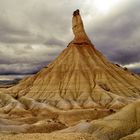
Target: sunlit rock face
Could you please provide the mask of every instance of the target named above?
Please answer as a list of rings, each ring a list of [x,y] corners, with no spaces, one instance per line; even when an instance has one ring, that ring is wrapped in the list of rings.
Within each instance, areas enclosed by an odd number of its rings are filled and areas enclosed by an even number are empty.
[[[87,35],[86,34],[85,30],[84,29],[83,21],[82,20],[79,12],[81,11],[77,10],[75,12],[74,10],[72,21],[72,28],[74,35],[75,36],[74,41],[80,41],[78,42],[82,41],[80,42],[87,41],[89,40]]]
[[[68,46],[53,62],[33,76],[27,78],[22,80],[19,84],[9,89],[9,93],[17,98],[24,96],[28,98],[31,98],[37,101],[46,103],[58,109],[64,110],[81,109],[101,108],[108,109],[119,109],[123,107],[139,97],[140,93],[140,77],[124,69],[118,65],[112,63],[107,60],[94,46],[89,39],[85,31],[82,19],[79,10],[77,10],[73,13],[72,22],[72,28],[74,35],[74,39],[70,42]]]

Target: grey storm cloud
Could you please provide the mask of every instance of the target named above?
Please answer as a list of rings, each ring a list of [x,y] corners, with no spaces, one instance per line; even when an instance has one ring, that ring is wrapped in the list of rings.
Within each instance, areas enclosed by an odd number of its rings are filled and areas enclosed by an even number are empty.
[[[137,0],[136,0],[132,2],[128,2],[128,6],[127,4],[125,9],[125,7],[123,8],[120,7],[119,11],[114,13],[113,15],[106,18],[101,19],[101,23],[96,25],[91,24],[91,26],[88,30],[89,35],[94,37],[93,40],[93,41],[99,50],[105,54],[111,61],[121,64],[125,66],[126,64],[129,68],[129,64],[138,63],[140,63],[140,47],[139,43],[140,29],[140,25],[139,27],[140,21],[140,17],[139,13],[140,11],[139,6],[140,8],[140,2]],[[137,72],[139,71],[140,73],[140,67],[135,70],[136,69],[131,67],[132,70]],[[92,31],[91,28],[91,27],[94,27]]]
[[[112,61],[120,64],[125,66],[126,65],[136,72],[140,72],[140,65],[132,65],[136,63],[140,63],[140,47],[139,43],[140,29],[139,25],[140,23],[140,8],[140,1],[136,0],[125,0],[112,9],[108,14],[101,14],[97,9],[94,4],[94,0],[89,0],[83,1],[79,0],[75,1],[75,0],[68,1],[62,0],[58,2],[57,0],[30,0],[26,1],[20,0],[0,0],[0,74],[13,73],[23,74],[28,73],[32,73],[47,65],[58,56],[58,55],[67,45],[71,41],[73,37],[71,27],[71,23],[72,13],[75,9],[79,8],[83,17],[86,30],[90,38],[97,48],[107,57]]]

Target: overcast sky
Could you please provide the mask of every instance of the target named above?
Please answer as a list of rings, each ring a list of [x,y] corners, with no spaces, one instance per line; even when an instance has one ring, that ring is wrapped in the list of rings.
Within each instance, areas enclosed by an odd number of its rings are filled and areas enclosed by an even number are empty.
[[[140,4],[140,0],[69,0],[25,0],[0,0],[0,74],[19,74],[32,73],[47,65],[59,55],[59,54],[67,45],[73,38],[71,27],[71,21],[73,10],[80,9],[84,22],[85,28],[89,37],[96,47],[96,49],[100,50],[109,60],[127,67],[136,72],[140,72]]]

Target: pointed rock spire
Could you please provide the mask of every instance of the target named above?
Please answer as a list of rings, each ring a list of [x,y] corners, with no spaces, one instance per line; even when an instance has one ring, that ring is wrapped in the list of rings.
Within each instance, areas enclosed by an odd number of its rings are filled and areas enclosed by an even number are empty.
[[[73,12],[72,25],[72,29],[75,36],[74,41],[78,42],[85,41],[89,41],[89,39],[85,31],[84,26],[82,19],[80,15],[80,11],[78,10],[77,10]]]
[[[117,66],[106,59],[92,44],[88,38],[85,32],[83,23],[78,9],[73,14],[72,24],[73,30],[75,37],[74,39],[68,46],[53,62],[36,74],[25,79],[15,86],[8,89],[9,93],[19,97],[24,96],[28,98],[32,98],[36,100],[41,102],[45,102],[51,106],[53,106],[59,109],[63,109],[65,110],[83,108],[83,109],[88,108],[93,108],[97,107],[108,108],[114,109],[119,108],[131,102],[135,98],[140,98],[140,77],[128,71],[126,71],[122,68]]]

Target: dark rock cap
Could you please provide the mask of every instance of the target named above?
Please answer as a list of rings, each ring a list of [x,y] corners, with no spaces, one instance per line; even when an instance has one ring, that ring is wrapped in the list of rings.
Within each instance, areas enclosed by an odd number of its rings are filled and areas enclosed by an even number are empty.
[[[73,12],[73,16],[79,15],[80,11],[78,8],[77,10]]]

